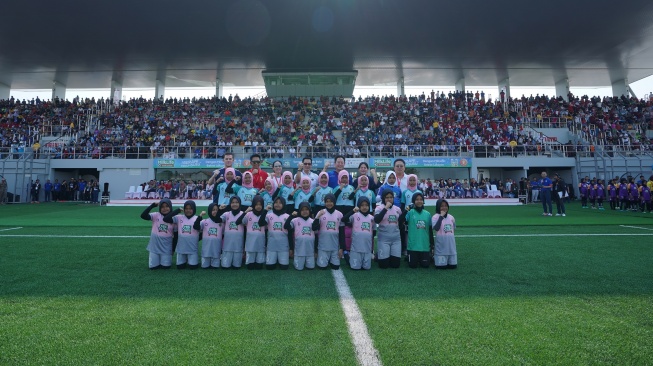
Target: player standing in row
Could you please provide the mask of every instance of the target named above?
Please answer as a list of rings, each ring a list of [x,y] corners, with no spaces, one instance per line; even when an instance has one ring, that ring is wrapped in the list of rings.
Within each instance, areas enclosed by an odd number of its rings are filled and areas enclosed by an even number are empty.
[[[332,189],[328,186],[328,182],[329,178],[327,172],[320,172],[318,180],[318,185],[314,190],[312,203],[313,207],[312,212],[314,218],[320,210],[325,209],[324,198],[327,194],[332,194]]]
[[[413,207],[409,210],[404,212],[400,218],[400,224],[404,221],[407,228],[407,249],[408,263],[410,268],[429,268],[430,254],[434,248],[434,241],[432,227],[432,217],[429,211],[424,208],[424,201],[423,194],[419,193],[415,193],[412,197]]]
[[[352,224],[352,237],[349,262],[351,269],[356,270],[363,269],[367,270],[371,269],[371,265],[373,257],[373,249],[374,243],[373,239],[375,234],[374,227],[375,226],[374,217],[370,212],[371,208],[370,200],[366,197],[361,197],[357,202],[357,206],[343,217],[343,221]]]
[[[178,208],[166,215],[163,220],[167,223],[176,225],[178,235],[178,242],[176,248],[177,256],[176,265],[177,269],[184,269],[188,267],[190,269],[195,269],[199,267],[199,258],[198,249],[199,237],[200,231],[196,229],[194,224],[198,218],[195,214],[196,212],[196,205],[194,201],[189,200],[184,203],[183,210]]]
[[[141,219],[152,221],[152,226],[150,238],[147,248],[149,252],[149,268],[153,270],[158,269],[167,269],[171,268],[172,262],[174,226],[163,221],[163,218],[170,213],[172,205],[171,200],[163,198],[158,204],[155,202],[149,205],[141,214]],[[152,213],[149,211],[158,206],[160,211]]]
[[[340,260],[343,256],[344,246],[344,242],[339,241],[340,232],[344,231],[344,226],[340,225],[343,217],[342,213],[336,210],[335,205],[336,198],[333,194],[329,194],[324,197],[325,204],[325,208],[318,213],[313,223],[313,230],[318,231],[318,237],[317,266],[321,269],[327,269],[330,264],[331,269],[336,270],[340,268]]]
[[[241,208],[240,198],[234,195],[229,202],[229,210],[223,213],[218,221],[224,223],[224,227],[223,250],[221,258],[221,267],[224,269],[240,269],[242,265],[242,260],[244,236],[244,226],[237,224],[237,220],[243,215]],[[223,211],[227,208],[221,205],[220,210]]]
[[[457,251],[454,233],[456,228],[456,222],[454,216],[449,214],[449,203],[444,199],[440,199],[436,204],[436,213],[432,219],[432,223],[433,229],[436,233],[434,259],[436,269],[457,269]]]
[[[356,188],[354,191],[354,201],[358,202],[359,199],[363,197],[367,198],[372,205],[372,212],[376,206],[376,196],[374,191],[370,187],[369,177],[366,175],[361,175],[355,180],[356,184]]]
[[[220,268],[220,258],[222,249],[223,235],[223,227],[218,216],[219,208],[217,204],[211,203],[208,207],[208,219],[201,219],[206,213],[202,211],[195,223],[195,228],[202,233],[201,266],[204,269],[216,269]]]
[[[262,269],[265,262],[265,247],[266,235],[265,226],[267,225],[266,216],[267,212],[264,210],[262,197],[257,195],[252,199],[252,206],[247,208],[244,215],[240,215],[236,221],[236,225],[244,226],[246,230],[245,242],[246,262],[247,269]]]
[[[391,190],[385,190],[381,193],[382,203],[378,204],[375,210],[375,221],[378,225],[377,248],[377,258],[379,267],[383,269],[388,268],[399,268],[401,257],[401,238],[399,226],[399,219],[402,214],[401,210],[398,206],[394,205],[394,192]]]
[[[268,232],[267,243],[266,266],[267,270],[274,270],[278,263],[280,268],[284,270],[289,268],[289,259],[291,255],[290,241],[288,236],[291,231],[286,227],[286,223],[290,216],[285,211],[285,200],[281,197],[277,197],[274,201],[273,206],[271,211],[267,213],[266,218]]]
[[[315,232],[313,228],[313,224],[315,220],[311,218],[311,212],[309,203],[304,202],[299,205],[299,215],[296,210],[292,215],[289,215],[285,222],[284,227],[288,232],[292,232],[294,236],[292,252],[294,258],[293,263],[296,270],[301,270],[306,269],[311,270],[315,268]]]
[[[333,193],[336,199],[336,208],[343,216],[354,208],[354,188],[349,184],[350,180],[350,174],[345,170],[341,170],[338,174],[339,186],[334,188]],[[351,245],[351,226],[345,225],[345,221],[341,221],[340,226],[344,229],[340,231],[339,238],[342,247],[344,245],[344,258],[348,263],[349,257],[349,252]]]

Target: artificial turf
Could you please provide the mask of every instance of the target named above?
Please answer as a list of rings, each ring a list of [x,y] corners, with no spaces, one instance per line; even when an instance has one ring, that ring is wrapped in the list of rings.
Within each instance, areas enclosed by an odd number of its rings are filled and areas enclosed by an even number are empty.
[[[148,270],[146,246],[151,225],[138,217],[143,208],[102,207],[71,203],[0,206],[0,279],[0,364],[232,364],[255,365],[304,364],[355,365],[356,358],[330,271]],[[653,304],[653,214],[590,210],[569,205],[566,217],[542,217],[539,205],[511,207],[452,207],[451,213],[457,217],[458,270],[408,269],[404,262],[399,270],[354,271],[342,268],[384,365],[479,364],[648,364],[653,357],[653,323],[649,314]]]

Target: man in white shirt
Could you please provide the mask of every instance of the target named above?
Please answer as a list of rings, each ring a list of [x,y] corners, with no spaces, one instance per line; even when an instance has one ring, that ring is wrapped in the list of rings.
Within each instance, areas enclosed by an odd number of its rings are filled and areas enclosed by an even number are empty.
[[[308,177],[311,182],[311,191],[317,187],[318,183],[319,176],[315,173],[311,171],[312,167],[312,158],[307,156],[302,159],[302,163],[298,163],[298,171],[295,176],[295,182],[299,187],[299,185],[304,177]]]

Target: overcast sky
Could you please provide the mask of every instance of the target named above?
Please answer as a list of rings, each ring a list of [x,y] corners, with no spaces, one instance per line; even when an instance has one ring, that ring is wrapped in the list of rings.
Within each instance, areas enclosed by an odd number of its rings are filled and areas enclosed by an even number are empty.
[[[166,88],[165,93],[166,97],[180,98],[185,97],[212,97],[215,93],[215,88]],[[356,86],[353,93],[356,98],[360,96],[364,97],[372,95],[397,95],[397,86]],[[110,88],[100,88],[96,89],[67,89],[66,98],[70,100],[77,96],[84,98],[109,98]],[[541,94],[552,96],[556,93],[553,85],[543,87],[511,87],[511,96],[517,97]],[[241,97],[259,97],[265,95],[265,90],[263,86],[242,88],[234,87],[224,87],[223,91],[225,96],[237,94]],[[30,99],[38,97],[46,100],[51,98],[53,92],[48,89],[26,90],[11,89],[11,95],[16,98],[23,99]],[[629,85],[638,98],[650,97],[653,92],[653,75]],[[574,95],[603,96],[612,96],[612,91],[611,87],[576,88],[571,85],[571,91]],[[428,95],[432,90],[448,92],[454,90],[454,86],[415,86],[405,86],[405,95],[418,95],[423,92]],[[142,96],[148,99],[154,97],[154,87],[148,88],[135,89],[123,88],[122,99],[128,99]],[[466,90],[474,92],[483,90],[488,98],[496,99],[498,92],[497,86],[466,86]]]

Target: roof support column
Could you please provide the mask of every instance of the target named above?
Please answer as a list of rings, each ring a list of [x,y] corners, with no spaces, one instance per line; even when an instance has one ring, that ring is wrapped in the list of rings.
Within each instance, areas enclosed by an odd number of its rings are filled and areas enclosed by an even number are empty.
[[[112,79],[111,84],[110,99],[113,99],[113,103],[115,104],[119,103],[122,99],[122,83],[118,81]]]
[[[504,102],[510,99],[510,87],[509,78],[506,78],[498,83],[499,94],[499,98],[497,98],[499,101]],[[504,92],[503,99],[504,100],[501,100],[502,96],[502,92]]]
[[[405,94],[405,88],[404,77],[400,77],[397,83],[397,93],[398,97],[404,96]]]
[[[613,96],[617,97],[621,97],[623,95],[627,97],[629,96],[629,85],[628,80],[626,77],[625,79],[612,82],[612,88]]]
[[[53,81],[52,94],[52,98],[50,99],[55,100],[53,99],[57,98],[61,100],[65,100],[66,88],[66,86],[60,82],[56,81]]]
[[[0,100],[8,100],[10,97],[10,90],[11,90],[10,86],[2,83],[0,83]]]
[[[556,96],[562,97],[565,101],[569,102],[569,97],[570,89],[569,80],[566,78],[555,83],[555,88]]]
[[[215,85],[216,88],[215,95],[216,98],[220,99],[223,97],[224,87],[223,83],[220,78],[216,78]]]
[[[466,79],[462,78],[455,83],[455,87],[456,91],[458,91],[462,93],[465,93],[465,80]]]
[[[165,95],[165,81],[161,79],[157,79],[156,81],[155,88],[155,99],[159,98],[164,101]]]

